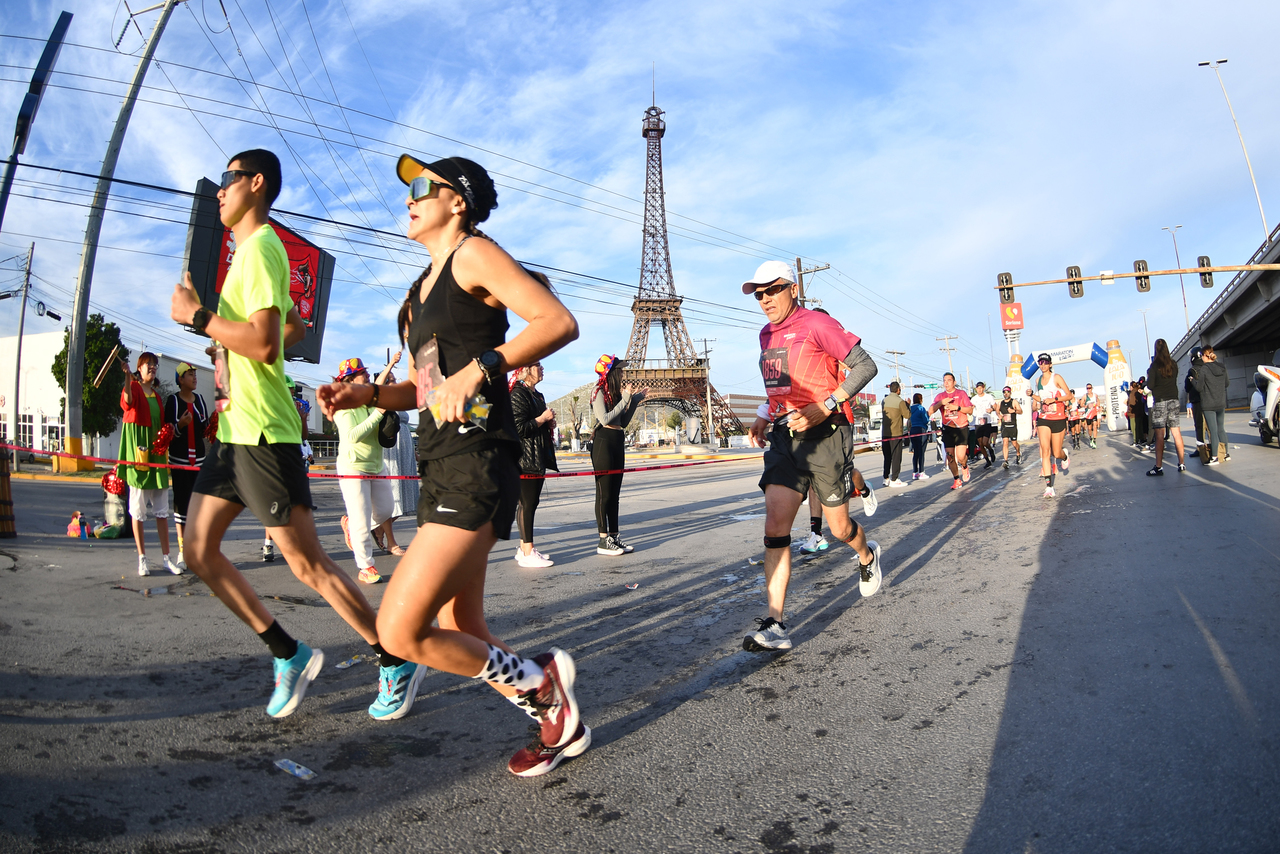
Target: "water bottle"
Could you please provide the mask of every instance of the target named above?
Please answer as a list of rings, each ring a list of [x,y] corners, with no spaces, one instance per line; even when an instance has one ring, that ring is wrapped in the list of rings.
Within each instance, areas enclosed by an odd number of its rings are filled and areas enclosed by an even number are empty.
[[[305,780],[312,780],[316,775],[313,771],[288,759],[280,759],[275,761],[275,766],[300,779]]]

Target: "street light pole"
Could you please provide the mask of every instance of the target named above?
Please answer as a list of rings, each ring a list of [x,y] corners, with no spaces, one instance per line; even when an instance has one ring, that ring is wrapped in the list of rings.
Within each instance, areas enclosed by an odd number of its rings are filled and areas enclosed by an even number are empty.
[[[899,368],[898,361],[898,356],[905,355],[905,351],[886,350],[885,353],[894,357],[894,380],[900,382]]]
[[[1181,269],[1180,258],[1176,241],[1176,230],[1184,226],[1181,225],[1177,225],[1171,228],[1162,226],[1162,230],[1168,231],[1173,239],[1175,254],[1175,259],[1177,263],[1178,269]],[[1187,304],[1185,289],[1185,283],[1183,279],[1183,274],[1179,271],[1179,277],[1182,288],[1182,294],[1184,306],[1184,315],[1186,322],[1188,332],[1190,331],[1189,314]]]
[[[1211,67],[1217,76],[1231,115],[1242,148],[1257,200],[1264,231],[1264,244],[1270,244],[1270,232],[1255,178],[1241,131],[1219,70],[1221,64],[1225,64],[1229,61],[1225,58],[1214,61],[1206,61],[1197,63],[1199,67]]]
[[[1151,349],[1149,335],[1149,331],[1147,327],[1147,319],[1146,314],[1149,309],[1139,309],[1138,311],[1143,314],[1144,322],[1144,332],[1146,339],[1146,346],[1147,358],[1151,358]]]

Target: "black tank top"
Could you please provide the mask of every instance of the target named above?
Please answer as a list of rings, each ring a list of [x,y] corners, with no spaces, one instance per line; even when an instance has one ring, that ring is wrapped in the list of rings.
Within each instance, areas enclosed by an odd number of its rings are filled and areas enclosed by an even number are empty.
[[[429,345],[434,341],[440,373],[446,378],[466,367],[475,357],[504,343],[509,325],[505,309],[492,308],[461,289],[451,271],[456,249],[445,261],[437,280],[423,302],[415,292],[408,342],[413,354],[420,399],[424,391],[424,379],[431,357]],[[432,460],[465,453],[473,453],[508,442],[518,445],[508,387],[503,376],[496,384],[484,383],[479,390],[491,407],[486,425],[483,429],[469,423],[447,423],[438,429],[429,410],[421,407],[419,414],[418,443],[418,460]]]

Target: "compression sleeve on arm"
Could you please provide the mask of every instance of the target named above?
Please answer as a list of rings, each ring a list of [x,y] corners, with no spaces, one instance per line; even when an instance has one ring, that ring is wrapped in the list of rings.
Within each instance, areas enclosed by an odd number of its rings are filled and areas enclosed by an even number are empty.
[[[855,344],[843,360],[848,370],[845,380],[841,383],[840,388],[850,399],[861,390],[876,376],[878,369],[872,357],[862,348],[860,344]]]

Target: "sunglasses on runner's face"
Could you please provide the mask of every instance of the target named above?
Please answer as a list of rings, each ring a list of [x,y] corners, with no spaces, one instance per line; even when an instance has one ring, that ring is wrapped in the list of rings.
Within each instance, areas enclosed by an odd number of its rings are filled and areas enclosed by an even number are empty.
[[[229,170],[222,173],[220,181],[220,190],[226,190],[231,186],[242,176],[246,176],[250,177],[259,173],[243,170]]]
[[[1051,361],[1047,360],[1039,360],[1038,363],[1040,365],[1051,365],[1052,363]]]
[[[754,292],[755,297],[758,301],[762,301],[765,295],[774,296],[791,287],[790,283],[779,283]]]
[[[409,186],[409,198],[415,202],[430,195],[434,188],[444,187],[457,192],[456,188],[449,184],[438,180],[421,176],[412,180]]]

